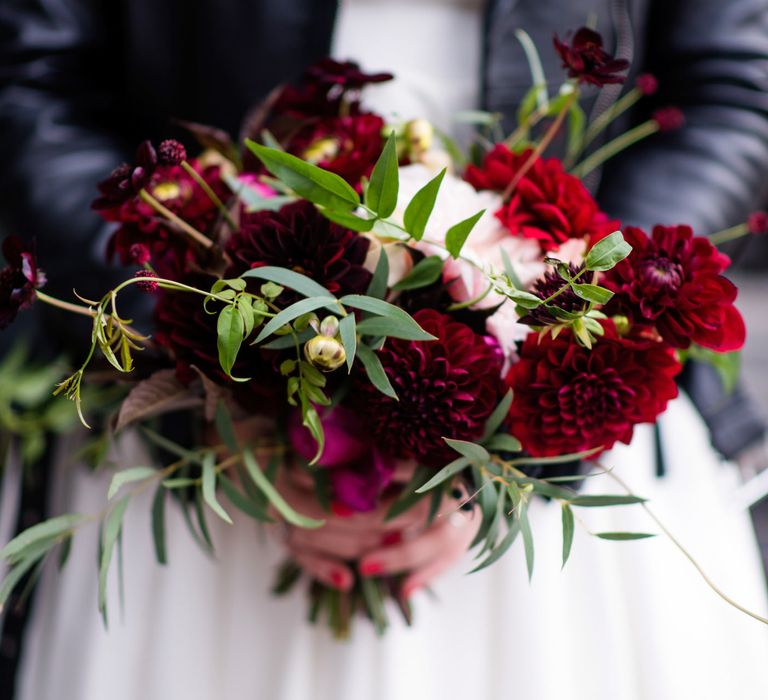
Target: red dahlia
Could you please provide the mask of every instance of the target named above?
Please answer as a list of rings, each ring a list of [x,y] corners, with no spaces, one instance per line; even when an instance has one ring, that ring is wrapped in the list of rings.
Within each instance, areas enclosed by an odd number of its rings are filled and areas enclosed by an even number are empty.
[[[629,67],[629,62],[624,59],[618,59],[612,56],[603,49],[603,40],[600,34],[586,27],[582,27],[574,34],[570,44],[562,41],[555,34],[553,40],[554,46],[562,60],[562,67],[568,70],[568,76],[581,82],[589,83],[602,88],[605,84],[623,83],[626,77],[618,74]]]
[[[733,304],[737,294],[737,288],[721,274],[730,264],[729,258],[720,252],[704,237],[695,237],[689,226],[655,226],[651,238],[639,228],[627,227],[623,236],[633,247],[632,254],[601,277],[601,284],[615,292],[608,311],[624,313],[639,326],[654,326],[665,341],[675,347],[686,348],[692,342],[711,349],[724,352],[741,349],[745,339],[745,327],[742,317]]]
[[[519,361],[512,366],[505,381],[515,394],[509,416],[509,431],[520,439],[525,449],[534,456],[555,456],[600,447],[608,449],[618,441],[629,443],[635,424],[654,421],[678,392],[674,378],[681,368],[671,349],[659,343],[633,341],[618,336],[612,323],[605,322],[606,334],[589,350],[577,344],[567,331],[553,339],[550,335],[540,338],[538,334],[529,334],[522,347]]]
[[[31,304],[35,297],[35,289],[42,287],[47,280],[42,270],[38,268],[35,255],[32,249],[27,247],[18,236],[8,236],[3,242],[2,251],[6,266],[0,270],[0,330],[9,326],[20,310]]]
[[[189,262],[195,258],[196,247],[183,233],[176,231],[144,201],[134,197],[116,207],[100,212],[104,219],[122,224],[109,240],[108,257],[118,256],[122,264],[131,264],[137,262],[135,245],[139,244],[149,251],[149,261],[162,276],[176,278],[188,268]],[[144,185],[145,189],[165,207],[198,230],[204,232],[209,230],[218,217],[218,209],[203,189],[180,165],[168,166],[160,165],[154,171],[151,177]],[[191,165],[221,199],[227,200],[229,190],[221,179],[219,166],[204,167],[194,160]]]
[[[602,236],[618,228],[618,222],[610,220],[599,208],[590,193],[579,179],[565,172],[561,162],[556,158],[546,159],[539,158],[517,184],[510,199],[496,213],[497,218],[515,235],[539,240],[543,250],[553,250],[569,239]],[[477,189],[487,189],[503,192],[532,154],[532,150],[528,149],[520,153],[514,153],[505,146],[500,144],[486,155],[482,167],[469,165],[464,178]]]
[[[227,274],[231,276],[238,276],[250,269],[265,266],[282,266],[308,276],[321,284],[333,294],[362,293],[366,291],[372,275],[364,266],[369,244],[368,239],[329,221],[309,202],[303,200],[284,206],[278,211],[261,211],[244,215],[239,232],[231,236],[227,243],[227,250],[233,262]]]
[[[389,339],[378,355],[399,400],[390,399],[372,387],[367,379],[360,379],[359,386],[362,396],[360,407],[366,416],[380,448],[399,458],[414,458],[424,465],[438,467],[454,458],[457,454],[445,444],[443,437],[472,441],[481,435],[485,422],[498,401],[502,359],[495,342],[488,337],[476,334],[469,327],[433,310],[421,310],[413,316],[423,328],[438,339],[431,341],[412,341]]]

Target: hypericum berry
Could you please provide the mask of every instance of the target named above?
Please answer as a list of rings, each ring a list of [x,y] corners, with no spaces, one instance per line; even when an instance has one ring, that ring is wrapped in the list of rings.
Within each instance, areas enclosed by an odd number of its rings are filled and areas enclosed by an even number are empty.
[[[150,280],[143,279],[136,283],[136,287],[140,290],[147,293],[151,293],[157,290],[158,286],[157,282]],[[134,275],[134,277],[145,278],[149,277],[152,278],[156,278],[159,276],[151,270],[138,270]]]
[[[339,368],[346,362],[346,353],[341,342],[335,339],[322,335],[318,335],[308,341],[304,347],[304,353],[307,360],[314,366],[323,371],[329,372]]]
[[[172,139],[167,139],[160,143],[157,150],[158,158],[158,162],[162,165],[174,166],[179,164],[187,158],[186,148],[179,142]]]

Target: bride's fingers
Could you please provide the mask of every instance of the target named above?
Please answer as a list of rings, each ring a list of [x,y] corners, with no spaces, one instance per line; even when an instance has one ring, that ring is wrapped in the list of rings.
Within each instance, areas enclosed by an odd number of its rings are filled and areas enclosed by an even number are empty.
[[[399,543],[379,548],[368,553],[360,560],[359,569],[363,576],[385,575],[425,568],[429,565],[443,559],[448,560],[448,567],[458,553],[465,550],[471,542],[477,530],[479,518],[473,511],[456,510],[449,515],[436,520],[434,524],[413,538]]]
[[[337,559],[309,552],[305,550],[295,549],[289,546],[292,556],[298,565],[302,567],[308,574],[330,587],[343,591],[347,591],[353,586],[354,576],[350,568]]]
[[[287,545],[293,549],[332,556],[343,560],[358,559],[366,552],[381,544],[381,534],[376,531],[364,531],[351,533],[330,527],[324,527],[316,530],[309,530],[298,528],[290,528],[287,537]]]

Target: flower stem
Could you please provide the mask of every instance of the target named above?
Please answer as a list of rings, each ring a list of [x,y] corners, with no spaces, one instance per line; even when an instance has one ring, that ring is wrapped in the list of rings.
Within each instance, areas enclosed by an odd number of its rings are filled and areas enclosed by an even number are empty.
[[[203,234],[183,220],[163,205],[145,189],[142,189],[139,194],[140,198],[166,219],[173,223],[197,243],[207,249],[213,247],[213,242]]]
[[[212,202],[219,210],[224,219],[232,230],[237,230],[238,226],[234,221],[226,207],[222,201],[201,175],[185,160],[181,162],[181,166],[203,190]]]
[[[601,114],[590,124],[585,133],[583,141],[581,145],[582,149],[589,145],[607,126],[628,109],[636,104],[644,94],[637,88],[633,88],[614,103],[611,107]]]
[[[91,317],[95,316],[96,312],[92,308],[85,306],[64,301],[46,294],[36,289],[36,298],[49,305],[74,313]]]
[[[506,202],[510,197],[518,183],[527,173],[550,144],[557,134],[574,101],[578,97],[578,92],[574,91],[564,103],[560,112],[544,134],[541,140],[533,151],[528,159],[518,171],[504,191],[501,199]]]
[[[665,535],[690,562],[695,568],[708,586],[721,598],[727,603],[743,613],[767,625],[768,625],[768,620],[756,613],[749,610],[735,601],[718,588],[706,573],[702,567],[647,505],[644,501],[640,505]],[[626,490],[629,495],[634,495],[629,487],[622,479],[612,472],[607,472],[602,465],[595,463],[599,468],[609,474],[610,477]]]
[[[708,236],[709,241],[714,245],[719,245],[728,241],[734,240],[751,233],[746,223],[742,223],[735,226],[713,233]]]
[[[648,120],[607,143],[578,164],[570,172],[577,177],[582,178],[586,175],[623,150],[643,139],[659,131],[659,124],[653,120]]]

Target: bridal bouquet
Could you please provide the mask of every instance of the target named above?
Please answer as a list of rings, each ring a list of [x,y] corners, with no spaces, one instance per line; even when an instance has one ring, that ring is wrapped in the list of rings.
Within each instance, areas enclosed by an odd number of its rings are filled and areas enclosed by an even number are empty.
[[[638,140],[681,125],[681,112],[671,107],[596,149],[593,143],[615,117],[656,87],[648,75],[590,125],[578,103],[582,91],[620,82],[627,65],[604,52],[599,34],[582,28],[568,41],[554,40],[568,75],[555,96],[537,82],[522,102],[512,134],[502,134],[500,115],[472,113],[478,132],[468,155],[423,119],[393,123],[363,107],[362,88],[392,78],[328,59],[310,68],[301,82],[279,89],[249,118],[243,150],[217,129],[187,124],[205,150],[194,159],[177,140],[141,144],[133,163],[120,166],[101,184],[93,208],[114,227],[108,256],[138,271],[99,299],[64,302],[45,295],[35,251],[14,236],[2,245],[7,266],[0,274],[0,328],[36,299],[92,318],[90,349],[82,365],[55,390],[74,401],[84,424],[89,410],[80,404],[90,365],[101,355],[128,390],[117,413],[103,421],[108,433],[135,427],[154,451],[158,466],[132,466],[116,473],[99,516],[63,514],[24,531],[0,552],[10,566],[0,599],[37,572],[56,548],[65,556],[74,532],[94,520],[100,522],[99,607],[106,616],[106,580],[132,496],[154,487],[151,519],[158,561],[166,562],[165,509],[169,500],[182,509],[194,536],[212,550],[207,518],[229,521],[234,508],[257,520],[310,530],[323,527],[323,519],[301,512],[284,494],[291,483],[309,484],[319,512],[353,517],[386,506],[389,519],[420,505],[426,521],[463,509],[478,517],[477,570],[492,564],[521,536],[529,574],[535,557],[527,506],[538,496],[561,503],[564,563],[570,554],[575,509],[643,503],[635,494],[581,495],[576,487],[591,471],[605,471],[594,459],[617,442],[629,443],[635,424],[654,422],[677,393],[675,379],[687,355],[732,367],[724,358],[744,344],[745,326],[734,304],[736,289],[723,275],[729,259],[685,225],[657,225],[651,232],[623,226],[600,208],[580,178]],[[390,596],[411,616],[401,577],[379,577],[369,570],[343,591],[318,580],[311,581],[311,616],[324,616],[338,634],[346,632],[352,614],[361,609],[381,630],[387,625],[383,601]],[[142,291],[155,319],[152,339],[121,314],[120,299],[130,289]],[[184,411],[200,429],[196,444],[173,441],[159,415]],[[302,574],[290,561],[279,574],[276,590],[286,591]],[[720,235],[720,239],[766,227],[763,214]],[[563,159],[545,154],[567,124]],[[612,540],[646,537],[645,533],[605,532],[596,536]]]

